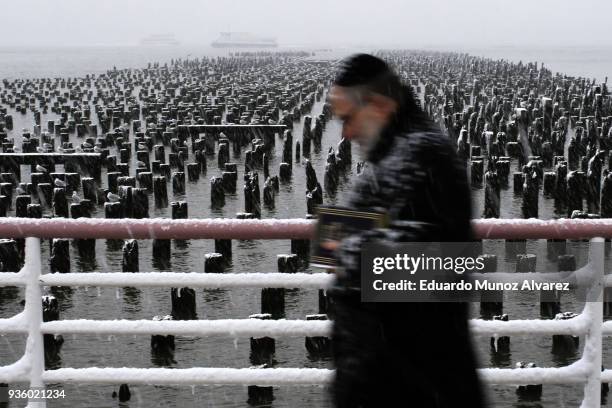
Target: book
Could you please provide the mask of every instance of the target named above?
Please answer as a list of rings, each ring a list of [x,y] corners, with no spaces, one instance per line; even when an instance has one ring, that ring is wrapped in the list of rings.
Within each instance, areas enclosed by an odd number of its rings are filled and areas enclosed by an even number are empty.
[[[334,257],[334,249],[331,249],[325,244],[334,241],[338,242],[349,235],[364,231],[388,226],[389,221],[386,213],[373,211],[358,211],[342,207],[320,206],[316,209],[317,224],[311,252],[310,262],[311,266],[332,269],[336,267],[336,261]]]

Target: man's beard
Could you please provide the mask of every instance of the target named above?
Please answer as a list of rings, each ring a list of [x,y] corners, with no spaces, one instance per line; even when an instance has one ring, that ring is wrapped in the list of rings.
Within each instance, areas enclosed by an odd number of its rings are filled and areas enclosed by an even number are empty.
[[[361,135],[356,140],[359,146],[359,153],[360,161],[366,161],[371,151],[373,150],[380,140],[384,124],[372,121],[369,121],[361,130]]]

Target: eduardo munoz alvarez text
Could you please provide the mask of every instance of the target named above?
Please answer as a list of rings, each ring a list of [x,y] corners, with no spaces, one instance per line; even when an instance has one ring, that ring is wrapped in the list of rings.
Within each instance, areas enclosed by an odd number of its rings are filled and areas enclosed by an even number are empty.
[[[394,282],[386,282],[381,279],[375,279],[372,284],[375,291],[470,291],[474,290],[481,291],[524,291],[547,290],[569,291],[569,282],[539,282],[532,279],[527,279],[517,282],[490,282],[485,279],[472,282],[467,281],[451,282],[441,282],[431,279],[423,279],[416,281],[404,279]],[[462,274],[467,271],[482,271],[485,266],[483,257],[429,257],[422,254],[416,257],[397,253],[395,257],[374,257],[372,271],[376,275],[380,275],[389,270],[399,270],[407,272],[413,275],[420,270],[452,271],[458,274]]]

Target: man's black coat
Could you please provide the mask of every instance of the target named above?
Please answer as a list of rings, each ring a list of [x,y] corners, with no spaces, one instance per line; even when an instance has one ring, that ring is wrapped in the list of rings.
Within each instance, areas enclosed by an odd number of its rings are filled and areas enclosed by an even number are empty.
[[[357,210],[375,210],[387,212],[394,223],[391,228],[365,232],[345,238],[336,252],[339,276],[333,289],[328,292],[332,303],[330,312],[334,320],[333,336],[333,356],[337,371],[333,388],[334,402],[338,408],[355,407],[454,407],[480,408],[485,405],[475,367],[475,360],[468,329],[468,303],[360,303],[360,247],[367,239],[379,242],[418,241],[439,241],[464,242],[472,239],[470,225],[471,211],[470,196],[464,165],[457,156],[450,140],[432,128],[415,131],[399,131],[391,125],[386,129],[372,152],[348,199],[348,207]]]

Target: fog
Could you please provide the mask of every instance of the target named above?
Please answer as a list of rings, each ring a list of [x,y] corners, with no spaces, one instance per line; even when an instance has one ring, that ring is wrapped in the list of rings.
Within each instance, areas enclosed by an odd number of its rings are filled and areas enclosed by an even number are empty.
[[[243,31],[276,37],[280,45],[375,45],[413,47],[444,45],[474,46],[493,45],[528,46],[541,45],[606,45],[610,43],[608,16],[612,15],[612,2],[605,0],[516,0],[512,1],[492,0],[383,0],[373,1],[351,0],[320,0],[298,1],[261,0],[253,1],[224,0],[210,1],[186,0],[169,1],[165,0],[20,0],[3,3],[0,28],[0,46],[39,45],[135,45],[142,38],[152,34],[171,33],[183,44],[208,44],[217,37],[220,31]]]

